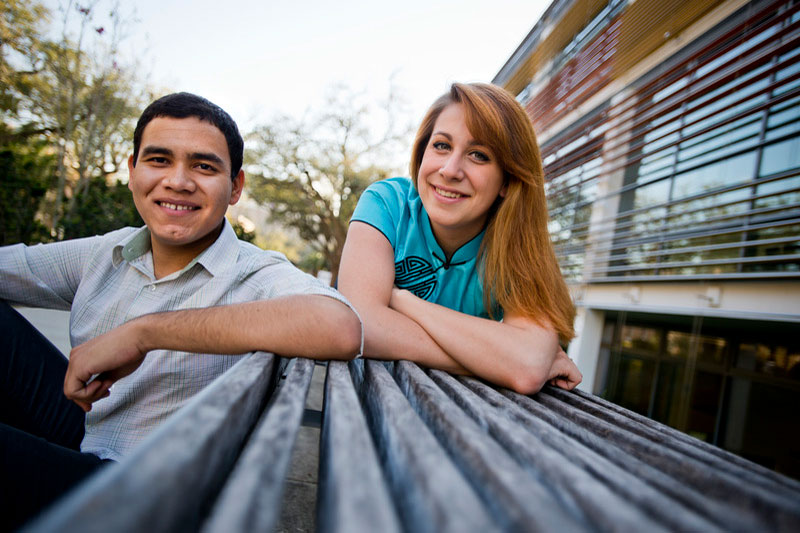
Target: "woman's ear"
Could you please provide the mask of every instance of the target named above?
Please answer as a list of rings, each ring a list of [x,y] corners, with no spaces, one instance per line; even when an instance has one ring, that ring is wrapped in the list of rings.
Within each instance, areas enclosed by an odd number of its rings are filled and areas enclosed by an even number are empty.
[[[508,190],[509,182],[510,181],[508,175],[504,175],[504,183],[500,191],[499,192],[499,197],[501,198],[505,198]]]

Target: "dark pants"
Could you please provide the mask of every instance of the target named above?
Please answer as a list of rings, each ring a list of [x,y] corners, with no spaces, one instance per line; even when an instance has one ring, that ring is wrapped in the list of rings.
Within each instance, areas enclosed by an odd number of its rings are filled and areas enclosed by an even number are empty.
[[[0,509],[0,530],[10,530],[24,523],[104,463],[99,458],[91,454],[80,452],[80,444],[84,434],[84,412],[63,395],[63,384],[68,362],[66,358],[26,320],[5,302],[0,300]]]

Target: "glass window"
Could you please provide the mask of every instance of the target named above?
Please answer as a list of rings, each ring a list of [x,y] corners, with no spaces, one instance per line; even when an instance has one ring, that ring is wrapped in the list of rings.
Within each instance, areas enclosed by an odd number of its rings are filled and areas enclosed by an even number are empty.
[[[708,442],[713,442],[723,383],[723,375],[698,370],[695,374],[692,388],[691,399],[689,407],[686,432],[699,439]]]
[[[697,110],[686,115],[687,126],[683,129],[684,136],[688,136],[726,120],[743,114],[761,104],[765,103],[769,96],[764,92],[758,92],[768,87],[769,79],[762,79],[748,86],[737,92],[721,98],[708,105],[704,105]],[[752,97],[746,98],[751,93]]]
[[[725,430],[720,443],[723,447],[767,467],[795,477],[800,476],[800,465],[797,460],[797,443],[800,443],[800,424],[796,424],[797,416],[798,392],[792,389],[742,378],[732,378],[729,387],[730,392],[727,402]]]
[[[760,131],[762,113],[755,113],[741,118],[729,124],[725,124],[717,128],[691,138],[683,142],[679,145],[681,150],[681,160],[686,159],[724,145],[753,135],[757,135]]]
[[[786,79],[800,72],[800,62],[797,62],[780,70],[776,74],[776,80],[779,81]],[[800,86],[800,80],[796,79],[783,84],[772,92],[777,96],[785,93],[799,86]],[[788,60],[795,55],[800,52],[800,49],[796,49],[791,52],[780,57],[780,62],[782,63]]]
[[[765,207],[782,206],[800,202],[800,176],[795,176],[788,178],[759,184],[756,190],[757,196],[763,196],[755,201],[755,207],[760,208]]]
[[[696,72],[698,78],[702,77],[709,73],[723,64],[739,56],[743,56],[745,52],[749,51],[758,44],[764,41],[778,32],[780,28],[780,24],[776,24],[766,29],[761,31],[743,43],[735,47],[713,60],[706,62],[699,67]]]
[[[655,393],[652,417],[655,420],[667,424],[674,427],[679,424],[680,406],[683,395],[681,393],[681,387],[684,380],[685,365],[681,364],[676,364],[663,361],[659,363],[656,395]]]
[[[667,208],[654,208],[635,214],[632,218],[633,225],[630,230],[632,234],[639,236],[653,235],[663,230],[664,218],[667,212]]]
[[[746,248],[747,256],[754,257],[784,255],[797,257],[792,259],[779,262],[751,263],[742,265],[743,270],[747,272],[777,271],[796,272],[800,271],[800,225],[794,224],[777,225],[748,233],[748,240],[782,239],[781,241]]]
[[[663,180],[640,187],[635,190],[634,204],[633,209],[639,209],[644,208],[667,202],[669,195],[670,181]]]
[[[623,252],[623,253],[628,265],[637,265],[658,263],[660,259],[658,254],[659,250],[659,245],[656,243],[647,243],[626,247]]]
[[[673,166],[677,149],[674,145],[663,150],[654,153],[642,158],[639,162],[636,175],[638,176],[636,180],[643,183],[661,177],[669,175],[672,171]]]
[[[797,121],[780,126],[767,131],[765,135],[765,140],[769,141],[781,138],[786,136],[795,134],[800,133],[800,121]]]
[[[674,179],[673,200],[687,197],[704,191],[740,183],[752,179],[757,153],[753,151],[677,175]]]
[[[671,357],[678,359],[686,359],[689,353],[691,341],[691,335],[687,333],[675,331],[669,331],[667,335],[667,354]]]
[[[721,224],[729,224],[741,221],[741,217],[733,216],[739,214],[745,215],[749,208],[750,192],[748,187],[709,196],[689,201],[677,203],[671,206],[670,212],[679,215],[670,217],[670,229],[675,229],[693,226],[698,223],[719,220]]]
[[[655,93],[652,98],[652,102],[658,102],[680,90],[685,87],[689,84],[689,78],[685,76],[672,83],[665,88]]]
[[[774,377],[785,378],[800,381],[800,351],[796,347],[792,347],[782,344],[775,345],[759,343],[742,343],[739,347],[739,351],[736,363],[737,368],[748,370]]]
[[[800,118],[800,98],[795,98],[795,99],[777,106],[773,106],[770,110],[770,115],[767,122],[767,128],[770,130],[788,124],[797,122]]]
[[[725,338],[703,335],[698,336],[697,358],[698,362],[716,365],[722,365],[724,361],[727,342]]]
[[[678,158],[685,159],[677,165],[676,172],[681,172],[694,167],[728,156],[732,155],[757,146],[759,140],[757,134],[737,142],[731,142],[700,154],[690,158],[688,154],[685,158],[682,152]],[[709,145],[697,147],[700,150],[711,147]]]
[[[796,137],[764,147],[759,172],[759,176],[765,176],[791,169],[800,167],[800,137]]]
[[[611,401],[640,414],[648,416],[650,401],[656,365],[655,361],[645,360],[638,358],[623,356],[619,358],[618,376],[615,389],[611,393]]]
[[[626,326],[622,328],[621,339],[621,344],[623,348],[641,352],[658,353],[660,346],[660,331],[654,328],[634,326]]]

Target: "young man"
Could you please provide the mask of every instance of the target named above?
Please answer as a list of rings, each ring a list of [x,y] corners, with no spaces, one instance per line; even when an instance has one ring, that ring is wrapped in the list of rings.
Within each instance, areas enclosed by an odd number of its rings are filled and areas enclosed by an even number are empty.
[[[238,240],[224,217],[227,206],[237,202],[244,186],[243,142],[235,123],[225,111],[196,95],[179,92],[154,101],[141,115],[134,134],[134,153],[129,159],[129,187],[146,227],[121,229],[102,236],[30,247],[19,244],[0,248],[0,299],[14,303],[71,310],[70,333],[74,348],[68,361],[6,302],[0,302],[0,329],[4,339],[0,354],[0,500],[6,510],[0,521],[14,528],[108,460],[119,460],[151,431],[239,359],[239,354],[257,350],[308,357],[350,358],[358,353],[362,330],[357,315],[337,292],[294,268],[280,253],[266,252]],[[240,302],[251,303],[210,308]]]

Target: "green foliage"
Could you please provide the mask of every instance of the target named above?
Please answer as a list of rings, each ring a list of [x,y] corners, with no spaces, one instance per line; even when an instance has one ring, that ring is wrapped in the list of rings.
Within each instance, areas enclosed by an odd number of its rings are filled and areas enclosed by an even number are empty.
[[[69,215],[61,219],[59,227],[59,239],[69,239],[90,236],[104,233],[127,226],[139,227],[144,224],[135,207],[128,189],[126,185],[118,181],[109,185],[104,178],[92,178],[86,190],[79,197],[75,203],[75,207]]]
[[[392,150],[405,150],[404,141],[408,130],[396,127],[392,119],[394,111],[393,101],[385,109],[388,120],[384,121],[383,135],[374,135],[375,115],[365,106],[357,106],[358,98],[349,91],[341,89],[332,96],[323,113],[318,113],[308,120],[295,120],[288,117],[280,117],[250,133],[247,158],[249,174],[248,187],[250,196],[259,203],[269,206],[272,220],[296,229],[299,235],[316,253],[308,254],[308,270],[315,271],[323,267],[331,271],[335,283],[349,221],[360,195],[371,182],[392,175],[386,163]]]
[[[48,181],[54,165],[54,157],[42,154],[42,143],[28,143],[24,145],[7,146],[0,148],[0,246],[19,242],[28,243],[49,241],[49,232],[43,224],[35,218],[40,204],[48,189]]]
[[[231,224],[234,231],[238,239],[246,242],[255,243],[256,235],[255,231],[247,231],[240,223],[236,222],[232,222]]]
[[[135,79],[135,65],[124,65],[117,52],[126,18],[115,3],[107,13],[99,0],[85,6],[67,0],[60,6],[59,37],[55,41],[46,37],[41,25],[51,20],[51,14],[41,3],[10,0],[0,6],[0,151],[5,159],[0,172],[4,190],[0,199],[3,221],[12,225],[4,228],[4,239],[43,240],[88,236],[133,223],[140,224],[125,186],[108,179],[121,168],[131,150],[132,134],[136,119],[149,97]],[[38,171],[31,174],[19,171],[24,166]],[[98,22],[99,15],[109,17]]]

